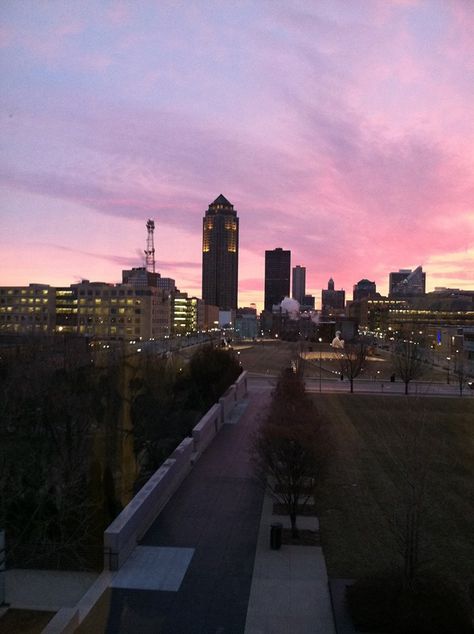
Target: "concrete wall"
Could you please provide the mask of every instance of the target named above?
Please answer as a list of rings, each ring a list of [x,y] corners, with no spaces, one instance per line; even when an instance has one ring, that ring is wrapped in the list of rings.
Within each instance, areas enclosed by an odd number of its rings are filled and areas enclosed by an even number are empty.
[[[197,425],[193,429],[192,434],[194,445],[195,456],[193,458],[195,462],[212,441],[215,436],[218,432],[222,425],[222,409],[221,405],[217,403],[202,417]]]
[[[42,631],[42,634],[73,634],[76,629],[79,625],[79,612],[77,608],[62,608],[57,612],[53,618]]]
[[[247,371],[241,373],[238,378],[234,385],[236,389],[236,400],[238,401],[246,397],[248,393],[247,382]]]
[[[237,402],[245,398],[247,394],[247,375],[245,371],[218,401],[201,419],[192,431],[192,439],[186,437],[104,532],[104,568],[111,570],[119,569],[187,475],[196,461],[210,444],[222,425],[229,417]]]
[[[226,422],[230,415],[236,403],[236,387],[234,383],[232,386],[230,386],[223,396],[219,400],[219,404],[221,407],[221,419],[222,423]]]

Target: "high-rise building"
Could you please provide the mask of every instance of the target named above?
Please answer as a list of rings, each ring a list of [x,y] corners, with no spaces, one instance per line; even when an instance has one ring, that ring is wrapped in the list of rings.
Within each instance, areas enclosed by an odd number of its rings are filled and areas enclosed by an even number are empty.
[[[389,275],[389,297],[407,297],[418,295],[424,295],[426,291],[426,273],[422,271],[422,267],[420,266],[413,270],[410,269],[401,269],[397,272],[391,272]]]
[[[377,296],[376,287],[375,282],[372,282],[367,279],[363,279],[353,286],[353,300],[356,301],[366,297],[372,298]]]
[[[238,254],[239,220],[232,204],[221,194],[210,204],[203,220],[203,236],[202,297],[205,304],[217,306],[222,310],[237,309],[238,273]]]
[[[322,310],[330,314],[335,314],[339,313],[343,311],[345,307],[345,290],[335,290],[334,280],[331,277],[328,282],[328,286],[327,290],[322,290]]]
[[[301,306],[304,302],[304,297],[306,292],[305,288],[306,272],[306,268],[298,265],[292,269],[292,297],[298,301]]]
[[[268,311],[272,311],[272,306],[278,304],[286,297],[290,295],[290,271],[291,251],[280,248],[265,251],[265,287],[264,308]]]

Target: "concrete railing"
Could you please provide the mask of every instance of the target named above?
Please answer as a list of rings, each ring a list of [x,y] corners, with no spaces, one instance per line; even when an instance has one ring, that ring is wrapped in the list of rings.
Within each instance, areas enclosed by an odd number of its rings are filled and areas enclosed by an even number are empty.
[[[235,383],[236,393],[236,400],[238,401],[246,397],[248,393],[247,380],[247,372],[245,371],[239,376]]]
[[[192,438],[185,438],[158,470],[154,474],[117,517],[108,527],[104,534],[104,568],[111,570],[119,569],[187,475],[192,467],[212,441],[224,422],[228,419],[236,403],[247,396],[247,381],[245,371],[218,401],[200,420],[192,432]]]
[[[191,469],[191,459],[194,449],[193,439],[185,438],[158,470],[153,475],[105,531],[104,536],[104,548],[105,560],[104,565],[111,570],[118,570],[165,505]]]
[[[236,385],[232,384],[227,390],[221,398],[220,397],[218,402],[221,407],[221,419],[222,423],[226,422],[230,415],[236,403]]]
[[[79,612],[77,608],[61,608],[55,615],[53,618],[42,631],[42,634],[73,634],[79,625]]]
[[[195,462],[210,444],[218,432],[222,425],[222,407],[218,402],[202,417],[197,425],[193,428],[192,433],[195,455],[193,458]]]

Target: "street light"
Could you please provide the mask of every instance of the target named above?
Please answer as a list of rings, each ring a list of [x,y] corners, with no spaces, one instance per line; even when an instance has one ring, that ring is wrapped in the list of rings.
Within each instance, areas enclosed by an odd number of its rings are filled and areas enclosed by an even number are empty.
[[[323,338],[319,337],[319,345],[320,343],[319,350],[319,391],[321,394],[321,381],[322,367],[321,363],[322,359],[322,354],[321,347],[322,339]]]
[[[449,356],[446,357],[447,363],[447,384],[451,383],[450,382],[450,363],[451,357]]]

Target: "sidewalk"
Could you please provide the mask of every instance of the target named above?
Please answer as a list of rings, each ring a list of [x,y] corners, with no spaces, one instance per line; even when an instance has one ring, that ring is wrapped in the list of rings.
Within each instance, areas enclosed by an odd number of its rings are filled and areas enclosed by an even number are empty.
[[[279,551],[270,550],[270,525],[278,519],[286,528],[290,526],[289,517],[272,515],[273,500],[267,495],[263,505],[245,629],[245,634],[335,634],[326,567],[321,547],[283,545]],[[318,530],[318,519],[313,517],[298,517],[298,528],[307,529]]]
[[[6,603],[12,608],[28,610],[34,610],[55,612],[64,607],[73,607],[90,587],[98,577],[98,573],[23,569],[12,569],[5,572]]]

